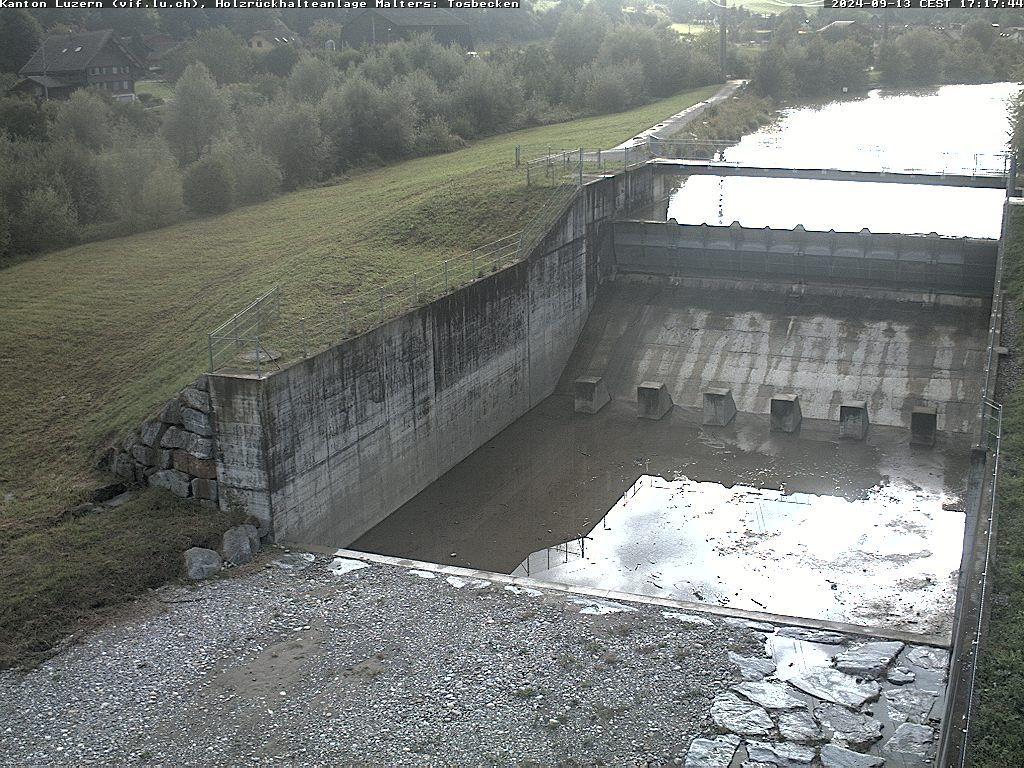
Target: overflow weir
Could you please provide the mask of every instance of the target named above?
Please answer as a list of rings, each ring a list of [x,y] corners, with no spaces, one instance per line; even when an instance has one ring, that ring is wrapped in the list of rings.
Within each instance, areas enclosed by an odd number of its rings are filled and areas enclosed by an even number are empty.
[[[985,461],[977,442],[988,426],[981,397],[992,395],[999,242],[972,238],[683,225],[630,219],[663,197],[670,175],[649,164],[584,183],[526,258],[354,338],[266,375],[213,372],[208,378],[221,504],[240,504],[279,543],[338,547],[501,572],[682,602],[746,616],[759,612],[803,626],[844,626],[856,634],[956,648],[965,622],[959,607],[973,580]],[[652,391],[658,394],[652,419],[640,412]],[[838,521],[855,519],[869,526],[837,532]],[[668,549],[650,543],[674,526]],[[605,532],[625,530],[628,543]],[[707,527],[719,517],[733,525]],[[801,594],[812,577],[821,583]]]

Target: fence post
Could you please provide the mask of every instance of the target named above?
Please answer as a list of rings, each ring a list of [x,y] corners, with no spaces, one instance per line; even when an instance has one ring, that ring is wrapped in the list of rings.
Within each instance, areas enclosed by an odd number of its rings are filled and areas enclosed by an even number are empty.
[[[379,292],[380,316],[380,322],[383,324],[385,316],[385,298],[384,289],[380,287]]]
[[[255,341],[255,350],[257,370],[257,377],[258,379],[262,377],[261,370],[261,362],[262,346],[260,340],[259,335],[257,335]]]
[[[583,185],[583,176],[584,154],[584,148],[581,146],[579,149],[579,165],[578,178],[579,186],[582,187]]]
[[[602,161],[602,151],[599,147],[597,150],[597,165],[599,170],[603,170]]]
[[[472,253],[472,279],[476,279],[478,277],[477,262],[477,254],[475,250]]]
[[[518,169],[520,166],[520,149],[521,151],[520,145],[515,145],[515,167]]]
[[[448,291],[449,280],[448,279],[448,260],[444,260],[443,264],[444,280],[444,288],[446,294]]]
[[[208,345],[209,363],[208,372],[213,374],[214,368],[214,364],[213,345],[212,334],[208,334]]]
[[[300,331],[302,339],[303,351],[303,358],[308,358],[308,347],[306,334],[305,321],[305,317],[299,319],[300,327]]]

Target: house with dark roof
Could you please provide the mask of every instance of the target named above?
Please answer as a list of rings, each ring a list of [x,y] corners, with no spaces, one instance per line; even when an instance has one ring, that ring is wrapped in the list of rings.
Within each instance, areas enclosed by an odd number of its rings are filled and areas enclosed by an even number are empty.
[[[135,79],[145,76],[146,68],[121,42],[111,29],[105,30],[48,36],[18,73],[22,80],[11,90],[33,95],[39,98],[66,98],[79,88],[94,87],[107,91],[117,98],[134,98]]]
[[[448,10],[443,8],[427,9],[402,9],[372,8],[355,15],[343,28],[342,39],[348,46],[377,45],[407,39],[419,34],[430,34],[438,42],[444,45],[457,44],[468,50],[472,48],[471,28],[468,23]]]

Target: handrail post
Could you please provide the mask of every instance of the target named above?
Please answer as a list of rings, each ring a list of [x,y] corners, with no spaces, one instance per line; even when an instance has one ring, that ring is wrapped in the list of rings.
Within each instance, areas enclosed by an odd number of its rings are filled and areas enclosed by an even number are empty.
[[[257,334],[256,340],[256,344],[255,348],[257,369],[257,379],[262,378],[261,367],[261,361],[262,347],[259,336]]]
[[[214,368],[214,364],[213,343],[212,334],[208,332],[208,349],[209,361],[208,372],[213,374]]]
[[[302,339],[303,351],[303,358],[308,358],[308,346],[307,342],[305,322],[305,317],[299,319],[300,326],[300,330]]]
[[[444,282],[444,290],[446,294],[449,289],[448,264],[448,260],[444,260],[443,264]]]

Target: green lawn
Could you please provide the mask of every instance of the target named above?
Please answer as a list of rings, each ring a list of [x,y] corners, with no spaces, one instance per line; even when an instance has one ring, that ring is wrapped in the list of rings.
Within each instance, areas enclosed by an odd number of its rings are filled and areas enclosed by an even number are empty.
[[[555,148],[611,146],[714,92],[710,86],[627,112],[517,132],[481,141],[461,151],[366,172],[335,185],[293,193],[261,205],[126,238],[97,242],[41,256],[3,269],[0,285],[0,366],[6,391],[0,411],[5,437],[0,450],[0,668],[45,649],[103,605],[117,603],[173,574],[179,551],[224,523],[219,517],[198,519],[189,509],[154,491],[120,511],[65,521],[59,514],[107,478],[92,468],[108,442],[125,434],[204,369],[205,333],[267,289],[280,283],[289,312],[315,317],[347,296],[521,229],[544,198],[513,169],[514,145],[523,145],[525,158]],[[146,561],[146,579],[107,583],[109,572]]]
[[[137,95],[148,94],[162,99],[166,101],[174,97],[174,89],[172,85],[163,81],[149,80],[151,81],[137,81],[135,84],[135,91]]]
[[[685,23],[673,23],[670,27],[682,36],[697,36],[701,34],[706,30],[712,28],[713,25],[709,25]]]

